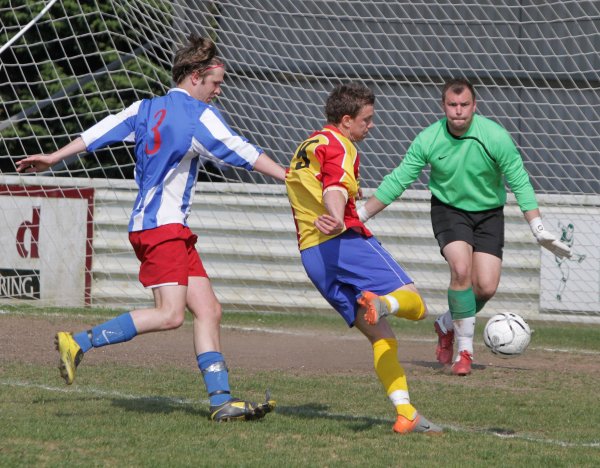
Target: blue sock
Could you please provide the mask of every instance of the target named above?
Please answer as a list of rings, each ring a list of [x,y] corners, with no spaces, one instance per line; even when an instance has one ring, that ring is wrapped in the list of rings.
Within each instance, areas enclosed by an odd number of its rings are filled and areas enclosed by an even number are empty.
[[[201,370],[210,401],[211,406],[223,404],[231,399],[230,390],[228,379],[228,371],[225,364],[223,355],[219,352],[213,351],[209,351],[201,354],[197,356],[198,367]]]
[[[73,335],[74,340],[75,340],[80,347],[83,352],[85,353],[94,346],[93,345],[90,339],[91,330],[89,331],[83,331],[79,333]]]
[[[92,335],[91,344],[94,347],[99,347],[129,341],[138,334],[134,324],[130,313],[125,313],[102,324],[95,327],[91,330]],[[80,334],[76,335],[81,339]],[[81,347],[80,342],[76,340]]]

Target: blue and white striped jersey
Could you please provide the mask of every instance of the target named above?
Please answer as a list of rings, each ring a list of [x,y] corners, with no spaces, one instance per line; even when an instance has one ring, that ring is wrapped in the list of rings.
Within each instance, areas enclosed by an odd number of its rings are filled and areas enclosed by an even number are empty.
[[[182,88],[173,88],[164,96],[138,101],[119,113],[107,117],[81,134],[89,152],[117,142],[135,142],[135,177],[139,190],[129,224],[129,232],[144,230],[172,223],[187,225],[199,168],[199,157],[217,159],[231,165],[252,170],[257,159],[263,151],[232,131],[215,107],[193,98]]]

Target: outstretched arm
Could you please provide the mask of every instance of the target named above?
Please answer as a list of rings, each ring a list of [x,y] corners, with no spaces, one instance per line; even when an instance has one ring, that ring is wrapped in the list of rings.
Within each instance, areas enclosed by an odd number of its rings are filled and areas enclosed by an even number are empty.
[[[45,171],[57,163],[71,156],[87,151],[86,145],[80,136],[66,145],[54,152],[49,154],[39,154],[30,156],[16,162],[16,167],[18,172],[32,173]]]
[[[540,212],[537,208],[523,212],[525,218],[529,223],[531,230],[539,245],[547,249],[558,258],[563,258],[565,257],[570,258],[572,254],[570,247],[556,238],[556,236],[545,229],[542,222]]]
[[[270,176],[281,181],[285,181],[285,169],[281,166],[275,162],[264,153],[262,153],[257,159],[254,165],[254,170],[266,175]]]
[[[387,205],[382,202],[374,196],[371,196],[364,205],[360,207],[357,211],[360,221],[364,223],[369,219],[377,214],[384,209]]]

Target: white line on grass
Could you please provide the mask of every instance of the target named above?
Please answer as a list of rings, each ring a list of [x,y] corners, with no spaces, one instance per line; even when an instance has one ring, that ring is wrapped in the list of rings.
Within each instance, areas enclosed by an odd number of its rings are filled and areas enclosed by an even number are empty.
[[[585,443],[569,442],[551,439],[546,439],[524,434],[509,433],[498,430],[490,429],[469,429],[451,425],[441,425],[446,429],[454,431],[492,435],[502,439],[511,439],[524,440],[530,442],[534,442],[565,447],[577,447],[600,448],[600,442],[589,442]]]
[[[113,391],[109,391],[88,387],[57,387],[17,380],[0,380],[0,385],[12,387],[33,388],[51,392],[68,393],[73,393],[103,397],[119,398],[129,400],[139,400],[169,403],[184,406],[190,406],[200,404],[209,404],[208,400],[198,400],[128,394]],[[600,448],[600,442],[585,442],[581,443],[539,438],[531,435],[500,432],[489,429],[470,429],[452,425],[438,424],[447,430],[458,432],[474,433],[492,435],[502,439],[513,439],[565,447],[575,447]],[[304,411],[306,415],[324,416],[349,420],[355,419],[358,421],[366,419],[373,420],[383,425],[388,424],[390,420],[376,417],[334,413],[325,411]],[[301,411],[294,410],[294,413],[304,413]],[[284,406],[281,411],[285,413]]]
[[[33,388],[54,392],[65,393],[73,393],[96,396],[118,398],[128,400],[140,400],[162,402],[179,405],[187,406],[202,403],[208,404],[208,400],[201,400],[181,399],[169,397],[146,396],[142,395],[127,394],[115,391],[110,391],[98,389],[91,387],[58,387],[8,379],[9,380],[0,380],[0,385],[16,387]]]
[[[315,337],[315,332],[308,332],[292,330],[269,328],[228,325],[221,325],[225,329],[276,334],[283,334],[297,336]],[[600,351],[579,349],[557,348],[550,348],[531,346],[528,350],[535,350],[547,352],[564,353],[572,353],[588,355],[600,355]],[[409,337],[403,336],[399,341],[426,343],[432,343],[437,341],[437,338]],[[334,335],[337,339],[344,340],[350,340],[363,341],[365,338],[361,335],[356,334],[352,335]]]
[[[0,309],[0,315],[9,315],[25,317],[45,317],[68,318],[73,318],[91,320],[106,320],[106,316],[94,314],[70,314],[59,312],[43,312],[23,313],[2,309]],[[221,325],[223,329],[237,330],[244,331],[296,336],[315,337],[315,331],[302,331],[286,329],[281,329],[261,327],[255,327],[228,325]],[[552,353],[572,353],[595,356],[600,356],[600,351],[581,349],[557,348],[549,348],[543,347],[531,346],[527,349]],[[431,343],[436,342],[436,338],[428,338],[418,337],[412,338],[403,336],[400,341],[424,343]],[[357,334],[351,335],[343,335],[332,333],[331,335],[340,340],[353,340],[360,341],[365,340],[363,336]]]

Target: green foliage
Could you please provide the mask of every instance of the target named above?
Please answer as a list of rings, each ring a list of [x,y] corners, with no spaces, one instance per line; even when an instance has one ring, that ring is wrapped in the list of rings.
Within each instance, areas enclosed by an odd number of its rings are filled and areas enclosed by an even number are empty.
[[[170,70],[165,69],[169,61],[170,49],[164,44],[165,30],[148,31],[148,27],[131,28],[129,24],[136,16],[137,1],[121,3],[66,0],[55,4],[46,15],[2,56],[3,65],[0,69],[0,118],[13,117],[24,111],[29,112],[29,116],[5,128],[0,134],[1,139],[0,152],[13,156],[53,151],[109,113],[121,110],[135,100],[161,93],[170,86]],[[43,8],[44,2],[26,0],[25,7],[11,9],[9,0],[0,0],[6,42]],[[116,149],[103,164],[107,166],[128,165],[127,175],[131,175],[132,157],[129,149]],[[154,1],[149,4],[157,15],[169,18],[171,14],[171,2]],[[0,171],[14,171],[11,159],[0,157]],[[113,167],[101,172],[104,176],[121,177],[122,171]],[[100,166],[94,158],[88,158],[80,167],[91,168]]]

